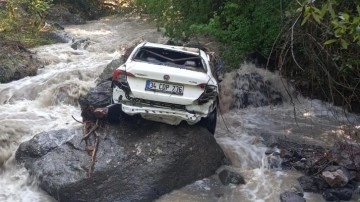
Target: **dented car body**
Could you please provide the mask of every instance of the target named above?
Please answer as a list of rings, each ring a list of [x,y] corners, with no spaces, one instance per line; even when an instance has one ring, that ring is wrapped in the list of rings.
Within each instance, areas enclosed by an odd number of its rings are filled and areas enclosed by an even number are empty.
[[[114,71],[113,76],[113,102],[117,104],[121,104],[121,110],[128,115],[140,114],[143,118],[169,124],[176,125],[185,120],[188,124],[192,125],[202,120],[211,133],[215,132],[219,89],[217,80],[213,75],[212,67],[210,63],[210,56],[204,51],[197,48],[191,48],[187,47],[166,45],[146,42],[143,42],[134,48],[126,62]]]

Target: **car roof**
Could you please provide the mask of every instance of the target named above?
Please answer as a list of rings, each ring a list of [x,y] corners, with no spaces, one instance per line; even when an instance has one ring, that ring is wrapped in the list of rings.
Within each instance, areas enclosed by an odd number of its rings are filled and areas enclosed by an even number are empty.
[[[197,48],[187,47],[181,46],[167,45],[155,43],[148,42],[144,42],[141,46],[148,47],[162,48],[167,49],[171,49],[179,51],[184,52],[191,54],[195,54],[200,55],[201,50]]]

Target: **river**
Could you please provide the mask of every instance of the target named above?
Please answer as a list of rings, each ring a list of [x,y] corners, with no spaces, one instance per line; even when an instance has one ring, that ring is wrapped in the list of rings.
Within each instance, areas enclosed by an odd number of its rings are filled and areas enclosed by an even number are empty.
[[[82,25],[65,26],[65,31],[76,39],[89,38],[89,46],[85,49],[75,50],[70,47],[71,43],[47,45],[32,49],[40,60],[44,62],[44,68],[38,69],[38,75],[0,85],[0,201],[55,201],[38,187],[36,180],[31,177],[23,166],[17,164],[14,158],[14,154],[20,143],[31,138],[36,134],[42,131],[81,126],[71,116],[81,120],[79,107],[77,101],[80,95],[86,92],[95,85],[95,80],[110,61],[119,57],[126,48],[142,40],[163,43],[167,41],[151,22],[138,18],[109,17]],[[279,195],[285,190],[296,190],[299,186],[296,178],[302,174],[292,171],[283,171],[279,169],[268,169],[265,153],[267,148],[261,143],[261,139],[258,135],[264,132],[270,132],[291,136],[297,136],[301,135],[302,139],[315,141],[319,144],[330,144],[340,138],[345,138],[344,131],[340,126],[348,122],[360,128],[359,117],[352,114],[344,114],[342,110],[322,102],[299,97],[292,104],[287,97],[279,75],[256,68],[250,64],[242,64],[242,70],[226,74],[223,82],[224,90],[231,92],[237,90],[225,87],[233,85],[234,79],[233,74],[242,74],[255,71],[271,81],[276,88],[283,93],[286,101],[280,105],[227,110],[228,105],[237,101],[227,98],[222,100],[225,112],[218,119],[218,126],[215,136],[218,143],[232,163],[233,168],[239,171],[245,178],[247,184],[236,186],[224,186],[220,184],[215,175],[209,178],[203,179],[166,195],[156,201],[162,202],[169,201],[222,201],[226,202],[245,201],[279,201]],[[306,201],[323,201],[320,195],[305,193]]]

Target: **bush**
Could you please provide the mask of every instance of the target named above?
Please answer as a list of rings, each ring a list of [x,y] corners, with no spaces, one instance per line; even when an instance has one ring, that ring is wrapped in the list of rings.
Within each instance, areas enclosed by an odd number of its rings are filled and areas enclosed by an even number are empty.
[[[42,44],[46,44],[50,42],[45,38],[41,37],[40,29],[43,24],[43,19],[42,17],[47,10],[51,4],[51,0],[10,0],[5,2],[5,9],[0,11],[0,39],[4,40],[19,41],[26,45],[28,47],[37,45]]]
[[[248,53],[257,52],[267,58],[274,42],[281,29],[282,9],[285,5],[281,5],[278,0],[270,0],[248,1],[232,0],[226,1],[212,0],[208,1],[204,0],[195,1],[187,0],[182,1],[152,0],[137,0],[136,4],[142,8],[142,12],[150,14],[155,18],[158,26],[165,28],[165,34],[175,40],[181,39],[185,39],[198,33],[214,36],[218,40],[224,44],[222,55],[226,64],[231,66],[236,69]]]
[[[360,90],[359,86],[360,82],[360,16],[360,7],[359,2],[355,1],[339,0],[315,1],[304,0],[302,5],[292,15],[294,18],[287,29],[292,31],[283,34],[281,48],[288,51],[282,51],[279,58],[282,58],[281,65],[282,74],[289,78],[299,81],[303,81],[310,82],[306,89],[301,89],[310,92],[309,96],[311,97],[329,101],[342,106],[348,110],[360,112]]]
[[[172,1],[164,0],[135,0],[136,5],[139,7],[142,13],[149,14],[155,19],[158,27],[165,27],[165,34],[173,39],[177,40],[189,37],[191,34],[189,29],[191,25],[199,23],[207,23],[209,19],[212,15],[215,8],[219,3],[217,2],[220,0],[199,0],[195,1],[191,0],[176,0]]]

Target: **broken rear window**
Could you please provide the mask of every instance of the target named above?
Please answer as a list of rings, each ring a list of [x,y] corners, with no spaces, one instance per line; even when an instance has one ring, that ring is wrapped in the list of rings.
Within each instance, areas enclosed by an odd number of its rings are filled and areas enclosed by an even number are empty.
[[[198,71],[205,72],[206,68],[204,67],[203,62],[200,56],[198,55],[181,52],[174,50],[160,48],[150,47],[141,47],[138,52],[137,52],[133,58],[133,60],[146,62],[159,65],[163,65],[173,67],[192,70],[194,71]]]

